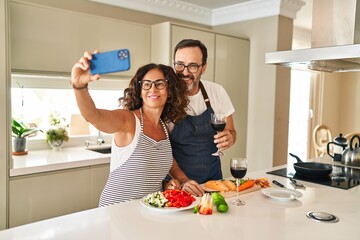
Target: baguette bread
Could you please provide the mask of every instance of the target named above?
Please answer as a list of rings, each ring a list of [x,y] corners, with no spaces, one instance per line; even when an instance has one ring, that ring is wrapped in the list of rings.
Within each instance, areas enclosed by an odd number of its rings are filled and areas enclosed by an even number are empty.
[[[213,189],[217,191],[229,191],[230,189],[229,187],[225,185],[222,181],[211,180],[207,182],[203,185],[207,188]]]
[[[222,183],[223,183],[231,190],[235,191],[236,190],[236,186],[232,181],[225,179],[227,180],[222,181]]]

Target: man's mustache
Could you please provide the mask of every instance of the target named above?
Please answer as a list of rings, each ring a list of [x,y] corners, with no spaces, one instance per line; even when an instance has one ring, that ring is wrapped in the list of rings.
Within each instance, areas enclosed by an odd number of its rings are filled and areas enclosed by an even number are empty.
[[[193,81],[194,81],[195,77],[192,75],[185,75],[181,73],[177,73],[178,77],[180,77],[182,79],[187,78]]]

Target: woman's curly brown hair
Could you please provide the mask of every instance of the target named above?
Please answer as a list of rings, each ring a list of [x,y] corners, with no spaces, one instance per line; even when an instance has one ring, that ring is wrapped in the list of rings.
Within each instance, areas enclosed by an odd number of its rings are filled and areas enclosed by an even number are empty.
[[[120,98],[120,102],[124,109],[135,110],[141,108],[143,104],[143,101],[141,97],[141,87],[140,82],[149,71],[153,69],[157,69],[160,70],[168,81],[167,87],[168,93],[168,98],[162,113],[161,118],[164,122],[171,122],[175,123],[182,119],[186,117],[186,113],[185,109],[187,106],[189,101],[186,95],[187,91],[186,85],[184,81],[177,76],[172,68],[168,66],[162,64],[158,64],[150,63],[139,68],[134,76],[129,83],[129,87],[124,90],[124,97]]]

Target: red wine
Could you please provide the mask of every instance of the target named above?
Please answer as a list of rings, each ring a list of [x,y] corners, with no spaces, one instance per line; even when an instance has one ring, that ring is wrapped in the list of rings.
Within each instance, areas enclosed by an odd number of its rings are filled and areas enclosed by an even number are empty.
[[[211,123],[212,127],[215,131],[223,131],[226,125],[226,122],[221,122],[219,123]]]
[[[231,173],[234,178],[242,178],[246,175],[247,169],[248,168],[242,167],[231,167],[230,169]]]

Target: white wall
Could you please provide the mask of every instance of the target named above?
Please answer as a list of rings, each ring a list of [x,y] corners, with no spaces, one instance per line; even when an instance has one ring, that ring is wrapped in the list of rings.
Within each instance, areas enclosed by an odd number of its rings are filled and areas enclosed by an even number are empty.
[[[355,132],[360,133],[360,72],[350,72],[344,74],[341,82],[340,105],[341,103],[340,110],[340,127],[339,131],[341,131],[345,134],[351,132]]]
[[[286,163],[287,157],[288,110],[290,87],[290,70],[285,68],[281,68],[265,64],[265,53],[278,50],[291,49],[292,27],[292,20],[280,17],[268,17],[266,18],[221,26],[214,28],[214,30],[228,34],[250,39],[250,55],[249,88],[248,123],[247,136],[247,157],[249,160],[249,171],[267,168],[272,166]],[[279,29],[280,25],[285,28]],[[289,23],[291,23],[291,27],[289,30]]]
[[[341,133],[346,134],[352,132],[360,132],[360,72],[348,72],[346,73],[324,73],[324,86],[323,99],[322,122],[330,127],[333,137],[337,136]]]

